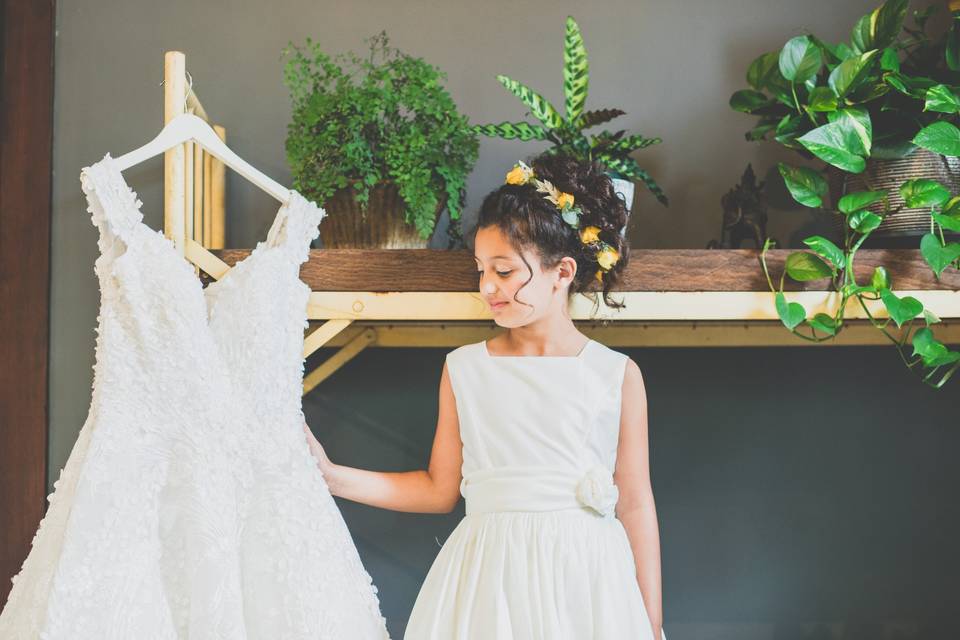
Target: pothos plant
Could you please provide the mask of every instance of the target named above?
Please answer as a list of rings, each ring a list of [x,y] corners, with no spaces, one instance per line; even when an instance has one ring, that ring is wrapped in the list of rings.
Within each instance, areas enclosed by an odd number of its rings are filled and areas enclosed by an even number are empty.
[[[925,27],[936,6],[912,13],[916,28],[905,27],[908,0],[889,0],[856,22],[849,42],[830,45],[809,34],[790,39],[781,50],[763,54],[751,63],[746,76],[751,88],[732,94],[731,108],[761,117],[758,124],[746,134],[747,140],[763,140],[768,135],[808,159],[817,158],[843,172],[859,175],[869,189],[843,195],[832,209],[845,218],[843,248],[819,235],[804,239],[809,250],[789,254],[777,289],[770,278],[765,256],[774,243],[767,239],[759,258],[783,325],[798,337],[815,342],[832,339],[843,329],[846,303],[854,297],[874,326],[895,344],[906,366],[927,384],[939,389],[960,367],[960,354],[936,340],[930,327],[940,320],[914,297],[896,295],[886,268],[877,266],[868,284],[856,282],[853,263],[857,250],[888,214],[907,208],[930,208],[930,231],[920,239],[920,252],[938,280],[946,268],[960,268],[960,243],[947,241],[943,230],[960,231],[960,199],[935,180],[910,177],[898,188],[904,204],[891,209],[888,192],[873,189],[865,171],[867,158],[899,158],[921,147],[942,155],[960,156],[960,130],[956,126],[960,105],[960,13],[953,11],[951,28],[937,42],[926,36]],[[818,313],[809,318],[802,304],[787,301],[783,290],[784,274],[799,283],[829,277],[840,298],[835,314]],[[778,168],[793,199],[809,208],[827,208],[828,184],[819,170],[779,163]],[[875,319],[865,302],[880,299],[890,317]],[[892,321],[900,331],[898,336],[887,330]],[[913,329],[920,317],[924,326]],[[909,341],[913,352],[905,353]]]
[[[363,59],[352,52],[331,56],[323,52],[318,44],[307,38],[304,48],[291,44],[283,51],[287,59],[283,76],[291,94],[293,112],[286,142],[287,159],[293,174],[295,187],[313,200],[324,202],[339,189],[353,187],[355,200],[365,208],[372,188],[380,182],[394,182],[406,206],[406,222],[413,224],[424,239],[433,232],[438,205],[445,200],[453,229],[462,212],[466,179],[478,157],[478,141],[465,116],[461,115],[442,82],[447,75],[422,59],[404,53],[390,46],[385,31],[369,39],[369,55]]]
[[[625,129],[614,132],[605,131],[589,136],[584,133],[585,129],[607,122],[626,113],[618,108],[585,111],[589,80],[589,68],[585,46],[579,26],[572,17],[567,17],[564,44],[563,84],[566,115],[562,115],[553,105],[539,94],[523,84],[504,75],[498,75],[497,80],[508,90],[521,100],[540,124],[524,122],[478,125],[472,127],[475,132],[492,137],[525,141],[544,140],[553,143],[544,153],[569,155],[581,161],[598,161],[612,177],[642,181],[661,204],[668,205],[668,199],[658,184],[631,156],[633,152],[661,142],[661,138],[648,138],[641,135],[626,135]]]

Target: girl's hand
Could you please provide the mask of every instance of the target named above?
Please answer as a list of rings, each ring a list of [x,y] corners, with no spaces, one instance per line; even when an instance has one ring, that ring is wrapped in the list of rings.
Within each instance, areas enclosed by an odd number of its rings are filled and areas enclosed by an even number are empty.
[[[318,466],[324,475],[328,475],[334,466],[328,457],[322,445],[318,442],[313,433],[304,420],[303,427],[306,440],[311,454],[317,461]]]

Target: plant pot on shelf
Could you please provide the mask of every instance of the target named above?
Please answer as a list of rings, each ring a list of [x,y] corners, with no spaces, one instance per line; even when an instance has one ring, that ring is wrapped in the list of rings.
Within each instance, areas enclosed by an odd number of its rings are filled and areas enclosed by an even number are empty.
[[[826,171],[830,192],[831,202],[835,205],[844,194],[859,191],[874,190],[887,192],[891,211],[902,205],[904,201],[900,193],[900,186],[908,179],[923,178],[937,180],[955,194],[960,192],[960,158],[942,155],[917,147],[912,153],[903,158],[889,159],[869,158],[862,174],[854,174],[843,171],[831,165]],[[865,246],[916,246],[920,236],[930,231],[930,208],[903,208],[896,212],[886,215],[878,228],[874,230]],[[838,213],[833,216],[833,229],[842,240],[846,217]],[[883,202],[877,202],[868,209],[882,216],[884,209]],[[863,179],[863,175],[867,176],[870,185]]]
[[[612,181],[615,193],[624,200],[627,212],[627,219],[629,222],[629,217],[631,212],[635,189],[635,183],[630,180],[615,176],[614,174],[608,174]],[[625,234],[627,226],[626,223],[621,231],[621,235]]]
[[[412,223],[405,222],[406,206],[396,185],[392,183],[380,183],[371,188],[369,200],[365,211],[355,199],[355,191],[351,186],[338,190],[323,205],[328,215],[319,227],[324,248],[366,248],[403,249],[426,248],[430,238],[423,238]],[[445,206],[445,199],[440,199],[435,214],[435,224]]]

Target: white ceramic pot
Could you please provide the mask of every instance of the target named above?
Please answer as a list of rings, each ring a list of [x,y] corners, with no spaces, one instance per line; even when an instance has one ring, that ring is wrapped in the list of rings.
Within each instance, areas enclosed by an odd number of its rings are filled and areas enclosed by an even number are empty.
[[[634,196],[635,184],[633,181],[611,176],[615,192],[624,200],[629,220],[629,216],[632,206]],[[624,235],[626,230],[626,224],[621,231],[621,235]]]

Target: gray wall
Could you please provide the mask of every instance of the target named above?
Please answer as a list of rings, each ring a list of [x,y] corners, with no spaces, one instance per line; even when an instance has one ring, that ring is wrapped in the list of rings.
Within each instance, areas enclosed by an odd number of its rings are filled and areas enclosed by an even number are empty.
[[[115,157],[146,142],[162,126],[162,52],[181,49],[207,110],[228,128],[230,146],[279,182],[290,183],[282,147],[290,111],[279,52],[289,40],[318,39],[329,51],[362,50],[364,38],[386,27],[394,44],[443,68],[453,97],[473,123],[522,119],[524,109],[494,79],[505,72],[560,104],[563,24],[568,13],[579,19],[592,67],[589,107],[620,107],[629,112],[613,124],[665,140],[638,157],[673,199],[667,210],[641,190],[629,232],[633,247],[702,247],[719,233],[719,196],[736,183],[748,161],[763,176],[780,160],[797,160],[772,144],[749,144],[742,139],[753,120],[726,107],[752,58],[809,29],[830,42],[846,38],[851,23],[875,4],[871,1],[693,0],[686,2],[373,2],[143,2],[59,2],[55,100],[50,479],[51,489],[89,409],[98,296],[93,270],[97,239],[79,189],[78,171],[110,151]],[[894,351],[884,348],[788,349],[632,349],[626,350],[644,369],[650,399],[652,464],[661,522],[666,626],[671,639],[925,638],[960,637],[948,613],[960,610],[954,545],[960,526],[951,489],[960,481],[950,453],[958,448],[956,386],[934,394],[908,378]],[[306,411],[336,460],[373,468],[400,470],[426,464],[436,415],[436,391],[444,350],[367,350],[307,398]],[[458,517],[397,514],[340,502],[367,565],[377,582],[392,632],[399,637],[420,581]],[[264,236],[275,209],[272,199],[233,175],[228,181],[228,247],[249,247]],[[501,182],[511,163],[538,150],[536,145],[483,139],[479,163],[470,178],[465,228],[469,228],[482,195]],[[810,213],[794,208],[774,180],[769,233],[794,247],[817,226]],[[143,200],[147,223],[162,226],[162,167],[159,157],[124,173]],[[433,246],[444,247],[444,224]]]

